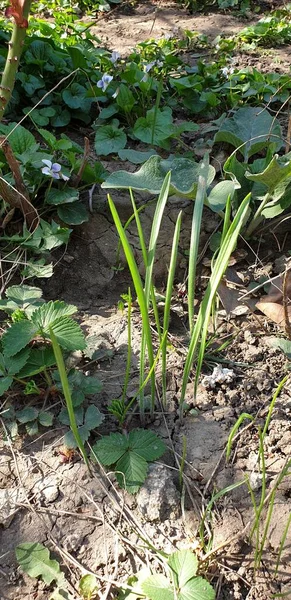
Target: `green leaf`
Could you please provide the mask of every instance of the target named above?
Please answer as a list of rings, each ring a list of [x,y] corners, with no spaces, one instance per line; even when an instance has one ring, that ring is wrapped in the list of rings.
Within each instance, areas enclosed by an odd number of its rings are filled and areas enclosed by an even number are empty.
[[[233,181],[229,180],[224,180],[215,185],[208,196],[205,204],[215,212],[219,212],[224,210],[229,195],[233,197],[235,190],[235,185]]]
[[[38,420],[41,425],[45,427],[50,427],[53,423],[54,417],[53,413],[52,413],[48,411],[40,411],[38,415]]]
[[[130,112],[135,104],[135,99],[132,92],[130,90],[127,85],[124,84],[120,84],[118,93],[116,101],[117,105],[125,112]]]
[[[91,430],[96,428],[97,427],[102,423],[104,419],[104,415],[100,412],[96,406],[92,405],[90,405],[87,410],[86,410],[84,423],[87,428],[91,431]]]
[[[98,589],[97,581],[96,577],[92,574],[87,574],[83,576],[82,576],[79,583],[79,590],[82,597],[86,600],[90,600],[93,595]]]
[[[70,419],[69,414],[67,408],[62,408],[58,416],[59,422],[65,425],[70,425]],[[84,419],[84,408],[82,407],[78,407],[74,409],[76,424],[79,426],[83,425]]]
[[[250,157],[269,145],[273,142],[278,151],[282,146],[282,134],[280,125],[277,119],[270,115],[268,111],[264,108],[250,107],[243,107],[236,111],[233,116],[224,120],[219,131],[215,134],[214,142],[225,142],[231,144],[239,149],[240,153],[244,156],[246,162]]]
[[[57,141],[56,137],[50,132],[45,129],[39,129],[38,132],[43,138],[51,149],[54,149]]]
[[[15,154],[21,154],[33,147],[37,143],[32,133],[24,127],[16,123],[10,123],[9,126],[0,125],[0,132],[8,136],[9,145]]]
[[[215,591],[212,587],[206,580],[201,577],[195,577],[188,581],[180,590],[178,594],[178,600],[215,600]]]
[[[55,358],[53,350],[51,347],[46,347],[42,348],[33,348],[30,350],[29,359],[23,368],[19,371],[18,376],[21,378],[31,377],[36,375],[44,371],[45,369],[55,365]]]
[[[101,155],[106,156],[112,153],[116,153],[125,147],[127,140],[126,134],[122,130],[115,126],[111,125],[105,125],[98,128],[95,137],[95,150],[97,155]]]
[[[31,321],[23,320],[12,324],[10,328],[3,334],[2,339],[2,345],[5,356],[9,357],[13,356],[22,350],[33,338],[37,332],[37,328]]]
[[[188,581],[196,575],[198,567],[198,561],[196,556],[189,550],[182,550],[171,554],[168,560],[168,563],[170,567],[175,574],[177,578],[179,588],[183,587]]]
[[[173,587],[169,581],[164,575],[155,573],[157,574],[152,575],[142,582],[141,586],[142,590],[147,597],[151,600],[175,600],[177,596],[175,595]]]
[[[62,97],[65,103],[72,109],[77,109],[82,107],[84,100],[87,91],[85,87],[75,82],[70,85],[70,87],[65,89],[62,93]]]
[[[25,309],[28,304],[33,304],[37,303],[42,296],[43,292],[40,288],[27,285],[24,284],[20,286],[17,285],[11,286],[6,290],[5,294],[7,297],[18,305],[18,307]]]
[[[134,452],[128,451],[118,460],[115,466],[116,478],[120,486],[121,487],[126,489],[129,493],[135,494],[139,489],[144,482],[145,481],[148,469],[148,464],[146,460]]]
[[[70,112],[66,109],[63,110],[59,107],[58,113],[55,116],[51,118],[51,125],[54,127],[63,127],[67,126],[70,122],[71,118],[71,116]]]
[[[39,329],[43,330],[45,333],[49,333],[49,327],[51,326],[62,317],[67,317],[77,312],[77,307],[58,300],[54,301],[51,300],[38,308],[34,310],[31,316],[31,320],[35,325]]]
[[[24,348],[24,349],[12,357],[3,356],[5,363],[5,367],[7,371],[8,375],[12,376],[18,374],[27,362],[30,356],[30,352],[31,352],[30,348]]]
[[[156,155],[156,153],[154,150],[144,151],[138,151],[130,149],[123,149],[118,152],[118,156],[123,160],[127,160],[134,164],[142,164],[146,162],[150,157]]]
[[[17,410],[16,416],[18,421],[23,424],[33,421],[38,418],[38,411],[36,408],[32,407],[27,407],[22,410],[18,411]]]
[[[291,341],[283,338],[273,338],[271,341],[271,345],[276,348],[278,348],[287,356],[288,360],[291,360]]]
[[[162,142],[168,138],[176,132],[176,127],[173,125],[172,112],[167,106],[164,110],[153,108],[146,112],[146,117],[139,117],[134,125],[133,132],[136,138],[146,143],[157,145],[159,146]],[[154,129],[154,135],[152,134]]]
[[[33,577],[41,577],[44,582],[49,585],[55,580],[60,587],[64,582],[64,577],[60,570],[59,563],[55,560],[50,559],[50,553],[42,544],[36,543],[28,543],[30,542],[21,544],[16,547],[16,556],[17,560],[24,572]]]
[[[128,447],[128,441],[127,437],[119,433],[113,433],[108,436],[103,436],[93,447],[93,451],[96,455],[98,459],[103,465],[108,466],[113,464],[117,462],[123,455],[127,451]]]
[[[53,263],[46,264],[45,259],[41,259],[36,261],[31,261],[31,260],[27,262],[25,267],[21,270],[21,274],[26,278],[48,278],[52,277],[53,273]]]
[[[273,192],[279,187],[283,192],[291,180],[291,161],[286,162],[279,159],[278,155],[275,155],[271,161],[265,169],[260,173],[254,174],[248,171],[245,172],[245,177],[250,180],[256,182],[260,183],[266,186],[271,194]]]
[[[27,423],[25,426],[26,431],[29,436],[33,436],[38,434],[39,430],[37,419],[36,421],[32,421]]]
[[[71,319],[67,317],[61,317],[56,321],[55,321],[51,328],[56,337],[57,341],[61,347],[67,350],[83,350],[86,346],[85,338],[83,333],[80,327],[76,322]]]
[[[116,104],[110,104],[109,106],[104,108],[100,111],[98,119],[96,123],[96,126],[99,121],[99,119],[101,120],[105,120],[108,119],[114,115],[119,112],[118,108]]]
[[[74,202],[69,204],[58,206],[57,213],[59,217],[64,223],[72,225],[79,225],[89,220],[89,215],[87,210],[84,205],[80,202]]]
[[[1,396],[9,389],[13,382],[13,378],[8,376],[4,377],[1,377],[0,380],[0,396]]]
[[[64,439],[64,445],[69,448],[76,448],[78,444],[77,443],[76,439],[72,431],[70,430],[65,434]],[[90,435],[90,431],[86,425],[81,425],[83,426],[78,427],[78,432],[81,439],[83,443],[87,441],[89,439]]]
[[[46,203],[50,205],[60,205],[75,202],[79,199],[79,192],[74,188],[70,188],[66,187],[62,189],[52,188],[50,189],[46,196]]]
[[[128,446],[134,453],[143,458],[148,462],[155,461],[163,455],[167,448],[164,442],[153,432],[148,430],[140,429],[135,429],[129,433],[128,440]]]
[[[112,173],[100,187],[105,188],[126,189],[130,188],[140,191],[146,191],[152,194],[159,194],[161,190],[166,174],[171,170],[171,176],[170,195],[176,194],[182,197],[187,197],[194,198],[196,194],[198,182],[198,176],[200,164],[189,159],[179,158],[162,159],[158,156],[152,156],[139,170],[134,173],[130,173],[122,170]],[[211,184],[215,176],[215,169],[209,166],[207,186]]]
[[[68,46],[67,48],[70,55],[72,59],[74,69],[87,69],[88,67],[88,63],[84,55],[84,51],[83,51],[79,48],[75,46]]]

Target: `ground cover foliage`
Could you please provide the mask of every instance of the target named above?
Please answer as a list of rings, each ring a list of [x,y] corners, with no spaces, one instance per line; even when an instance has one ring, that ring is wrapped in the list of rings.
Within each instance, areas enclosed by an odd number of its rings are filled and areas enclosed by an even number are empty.
[[[184,288],[184,326],[187,331],[176,410],[180,421],[189,410],[194,416],[202,365],[224,362],[224,351],[233,340],[233,333],[221,343],[215,327],[219,297],[227,313],[233,297],[224,275],[241,236],[250,244],[274,218],[287,219],[291,201],[290,117],[286,110],[290,94],[290,75],[235,67],[234,56],[237,51],[290,42],[290,11],[287,6],[276,10],[234,36],[213,39],[187,30],[181,38],[170,37],[141,43],[127,56],[121,56],[115,49],[102,47],[90,24],[80,21],[73,6],[56,4],[34,7],[23,44],[19,67],[9,85],[3,85],[0,162],[2,281],[0,308],[7,315],[3,320],[0,353],[1,420],[5,445],[11,447],[26,436],[33,437],[51,427],[66,426],[61,453],[64,462],[74,460],[78,451],[92,475],[100,467],[110,468],[120,489],[136,495],[150,474],[151,465],[169,451],[163,439],[145,426],[157,411],[157,389],[161,390],[161,410],[168,412],[167,371],[173,343],[169,333],[183,213],[182,207],[175,224],[166,280],[160,293],[155,286],[155,259],[163,215],[171,196],[194,203]],[[132,217],[124,224],[114,197],[108,196],[108,204],[133,282],[122,298],[122,310],[127,312],[127,355],[122,396],[111,400],[104,413],[95,405],[102,388],[99,378],[84,372],[98,354],[98,340],[86,337],[74,317],[78,308],[57,298],[46,302],[39,284],[53,275],[54,249],[67,246],[73,227],[91,220],[92,196],[96,184],[107,190],[128,190],[128,201],[132,207]],[[106,592],[112,597],[125,598],[208,600],[220,597],[220,578],[218,565],[211,561],[218,551],[213,545],[212,520],[214,503],[240,486],[247,488],[253,511],[246,536],[253,547],[253,581],[261,568],[278,488],[289,475],[290,461],[286,459],[272,488],[268,489],[265,442],[277,398],[288,380],[283,378],[271,396],[264,424],[242,409],[228,436],[226,455],[229,461],[235,437],[247,421],[251,423],[257,438],[256,483],[248,476],[212,493],[204,502],[193,548],[167,552],[155,547],[155,541],[141,538],[153,554],[151,564],[120,583],[117,576]],[[105,579],[101,584],[97,573],[84,569],[77,590],[44,545],[27,540],[16,547],[16,557],[24,573],[43,580],[50,598],[103,597]],[[254,305],[288,335],[287,340],[277,334],[271,342],[290,358],[289,270],[285,271]],[[207,245],[210,253],[208,283],[198,289],[199,241],[205,210],[212,212],[218,226]],[[5,76],[6,65],[14,63],[6,49],[13,28],[27,29],[21,3],[13,3],[5,15],[14,17],[15,25],[3,17],[0,38],[0,64]],[[136,306],[140,313],[139,380],[133,395],[128,398],[132,361],[132,314]],[[146,204],[138,205],[134,193],[153,195],[155,206],[149,240],[145,239],[141,217]],[[281,597],[279,569],[289,533],[290,517],[286,521],[276,557],[274,597]],[[233,370],[221,366],[203,381],[206,388],[231,380]],[[187,456],[187,441],[185,437],[177,468],[182,499],[188,489],[184,472]],[[143,266],[137,262],[129,240],[128,228],[135,221]],[[102,163],[107,158],[126,160],[129,168],[108,173]],[[238,8],[241,13],[253,9],[250,2],[217,2],[218,9]],[[68,127],[72,124],[84,129],[84,146],[74,141]],[[83,1],[81,11],[110,10],[106,1],[93,5]],[[220,147],[225,155],[218,171],[209,159]],[[70,367],[71,352],[81,353],[82,368]],[[185,402],[190,381],[194,408]],[[187,57],[195,51],[199,56],[192,65]],[[193,10],[208,8],[195,2],[188,6]],[[89,203],[84,201],[84,190],[89,190]],[[257,287],[260,291],[266,281],[260,280]],[[113,430],[107,430],[114,416]],[[92,160],[91,145],[97,157]],[[245,296],[252,291],[244,286]]]

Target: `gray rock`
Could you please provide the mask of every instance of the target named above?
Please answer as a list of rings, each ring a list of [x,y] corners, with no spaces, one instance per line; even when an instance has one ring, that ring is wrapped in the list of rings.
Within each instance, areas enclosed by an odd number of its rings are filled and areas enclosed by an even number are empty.
[[[157,521],[165,521],[166,519],[177,518],[180,513],[180,497],[178,491],[173,482],[171,472],[167,467],[157,464],[152,464],[149,468],[149,473],[147,479],[138,493],[136,499],[139,510],[145,519],[152,522]]]

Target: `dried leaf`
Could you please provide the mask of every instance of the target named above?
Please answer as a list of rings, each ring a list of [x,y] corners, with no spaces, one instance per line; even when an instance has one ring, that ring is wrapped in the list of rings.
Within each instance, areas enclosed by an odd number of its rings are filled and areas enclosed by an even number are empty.
[[[283,281],[284,277],[278,276],[272,280],[269,292],[266,296],[263,297],[263,302],[279,303],[283,301]],[[291,299],[291,270],[287,270],[285,286],[286,293],[287,299]]]
[[[280,327],[285,328],[285,321],[284,310],[283,305],[275,302],[271,302],[268,298],[266,301],[267,295],[263,300],[256,303],[256,307],[264,314],[275,323],[279,325]],[[288,309],[289,318],[291,318],[291,305]]]

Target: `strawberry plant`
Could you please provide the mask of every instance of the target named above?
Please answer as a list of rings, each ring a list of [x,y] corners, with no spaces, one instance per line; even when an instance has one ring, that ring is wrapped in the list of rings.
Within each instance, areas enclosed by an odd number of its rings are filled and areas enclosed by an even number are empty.
[[[133,494],[137,492],[146,479],[148,468],[148,463],[156,460],[162,456],[166,449],[164,442],[156,436],[154,432],[142,429],[138,429],[131,431],[128,435],[117,433],[113,433],[108,436],[103,436],[93,447],[93,453],[104,466],[114,466],[117,480],[120,486]]]

